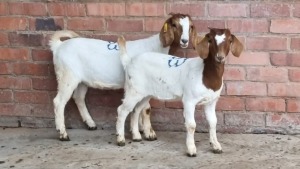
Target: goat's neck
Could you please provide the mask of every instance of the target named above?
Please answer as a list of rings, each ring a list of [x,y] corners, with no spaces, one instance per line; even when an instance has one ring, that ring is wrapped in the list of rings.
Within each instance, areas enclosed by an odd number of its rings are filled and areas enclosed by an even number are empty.
[[[220,63],[215,61],[215,53],[209,53],[209,55],[204,61],[203,80],[203,82],[206,87],[215,91],[219,90],[221,88],[222,84],[224,69],[224,63]]]

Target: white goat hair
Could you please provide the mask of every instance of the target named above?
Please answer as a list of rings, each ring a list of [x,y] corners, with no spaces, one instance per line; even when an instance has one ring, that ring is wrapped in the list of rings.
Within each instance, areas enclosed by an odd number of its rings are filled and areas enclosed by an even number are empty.
[[[226,29],[211,29],[210,33],[204,38],[200,40],[200,37],[195,38],[194,45],[200,57],[194,58],[180,58],[170,55],[151,52],[145,53],[135,57],[131,57],[126,51],[124,38],[119,38],[118,42],[120,47],[122,65],[125,69],[126,78],[125,85],[125,94],[123,104],[118,107],[118,117],[116,126],[117,130],[117,143],[121,146],[125,145],[124,128],[124,122],[129,112],[133,111],[133,107],[138,112],[148,102],[150,98],[154,98],[162,100],[182,100],[184,109],[183,113],[185,120],[185,124],[187,131],[187,136],[186,143],[188,156],[196,156],[196,147],[194,141],[194,132],[196,127],[196,123],[194,117],[195,106],[203,103],[205,112],[210,128],[210,140],[214,153],[221,153],[222,149],[220,144],[217,139],[216,134],[216,128],[217,120],[215,110],[216,104],[222,90],[223,84],[222,76],[224,71],[224,66],[225,58],[228,54],[231,46],[231,50],[234,56],[239,56],[243,48],[240,42]],[[133,137],[139,137],[137,121],[135,121],[132,130]]]
[[[76,103],[83,121],[85,122],[90,130],[96,129],[96,125],[88,111],[84,100],[88,87],[91,87],[101,89],[118,89],[123,88],[125,79],[124,76],[124,71],[120,61],[118,47],[117,43],[108,42],[106,41],[80,37],[75,33],[71,31],[57,31],[52,37],[50,41],[51,50],[53,51],[53,59],[58,85],[58,92],[54,100],[54,107],[56,128],[60,134],[59,138],[63,141],[68,141],[69,139],[66,130],[64,120],[64,109],[67,102],[72,96]],[[173,43],[178,44],[183,48],[187,47],[189,40],[189,35],[195,32],[192,23],[191,19],[188,15],[174,14],[165,23],[160,33],[149,38],[128,42],[127,47],[128,52],[132,57],[146,52],[153,51],[167,54]],[[142,129],[144,130],[145,138],[149,140],[156,140],[156,135],[151,126],[149,113],[145,113],[150,110],[150,106],[148,102],[143,109],[142,120],[143,124]],[[68,37],[72,39],[64,41],[59,40],[63,37]],[[140,117],[137,115],[132,115],[132,119]],[[138,142],[142,138],[135,138]],[[175,42],[176,37],[180,42]],[[181,22],[182,19],[186,22]]]

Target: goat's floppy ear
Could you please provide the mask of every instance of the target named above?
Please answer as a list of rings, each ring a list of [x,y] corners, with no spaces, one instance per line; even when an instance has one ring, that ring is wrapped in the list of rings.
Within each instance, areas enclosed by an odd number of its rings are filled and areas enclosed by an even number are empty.
[[[162,28],[161,29],[160,33],[159,37],[160,35],[160,40],[163,45],[163,47],[167,47],[171,45],[173,43],[174,39],[174,33],[172,28],[170,24],[170,19],[168,19],[164,24]]]
[[[195,44],[196,46],[197,36],[198,38],[197,33],[195,26],[193,25],[191,28],[190,32],[191,38],[192,41],[191,41],[194,48],[196,47]]]
[[[195,48],[198,54],[202,59],[206,59],[208,57],[209,51],[209,39],[208,34],[203,38],[202,38],[198,36],[196,38],[195,43],[194,41]]]
[[[235,57],[239,57],[243,49],[243,46],[241,42],[233,35],[231,35],[232,37],[231,51],[232,53]]]

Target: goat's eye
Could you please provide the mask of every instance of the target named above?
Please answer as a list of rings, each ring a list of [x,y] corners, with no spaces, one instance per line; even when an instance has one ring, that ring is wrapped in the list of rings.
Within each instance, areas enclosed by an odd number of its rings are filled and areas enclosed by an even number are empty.
[[[190,28],[193,29],[194,29],[194,26],[192,24]]]
[[[177,27],[176,24],[175,25],[173,22],[172,27],[176,28]]]
[[[210,38],[208,41],[210,44],[212,42]]]

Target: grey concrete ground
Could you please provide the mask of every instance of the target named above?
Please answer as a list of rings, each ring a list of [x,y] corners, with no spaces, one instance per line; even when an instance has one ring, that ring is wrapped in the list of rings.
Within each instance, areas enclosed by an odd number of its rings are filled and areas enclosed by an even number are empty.
[[[242,169],[253,168],[257,169],[274,168],[288,168],[295,169],[300,168],[300,135],[289,136],[283,135],[218,134],[218,138],[223,148],[223,154],[213,154],[210,149],[207,133],[196,133],[195,137],[198,155],[193,158],[185,156],[185,132],[157,132],[158,140],[154,141],[131,142],[129,133],[127,136],[127,143],[125,147],[118,147],[115,143],[116,137],[113,130],[103,130],[89,131],[82,129],[69,129],[68,131],[71,141],[67,142],[62,142],[57,139],[58,135],[53,128],[44,129],[8,128],[6,129],[0,129],[0,169],[8,168],[49,169],[61,169],[68,168],[73,169],[112,168],[153,168],[157,169],[162,168],[201,168],[224,169],[230,168],[237,169]]]

